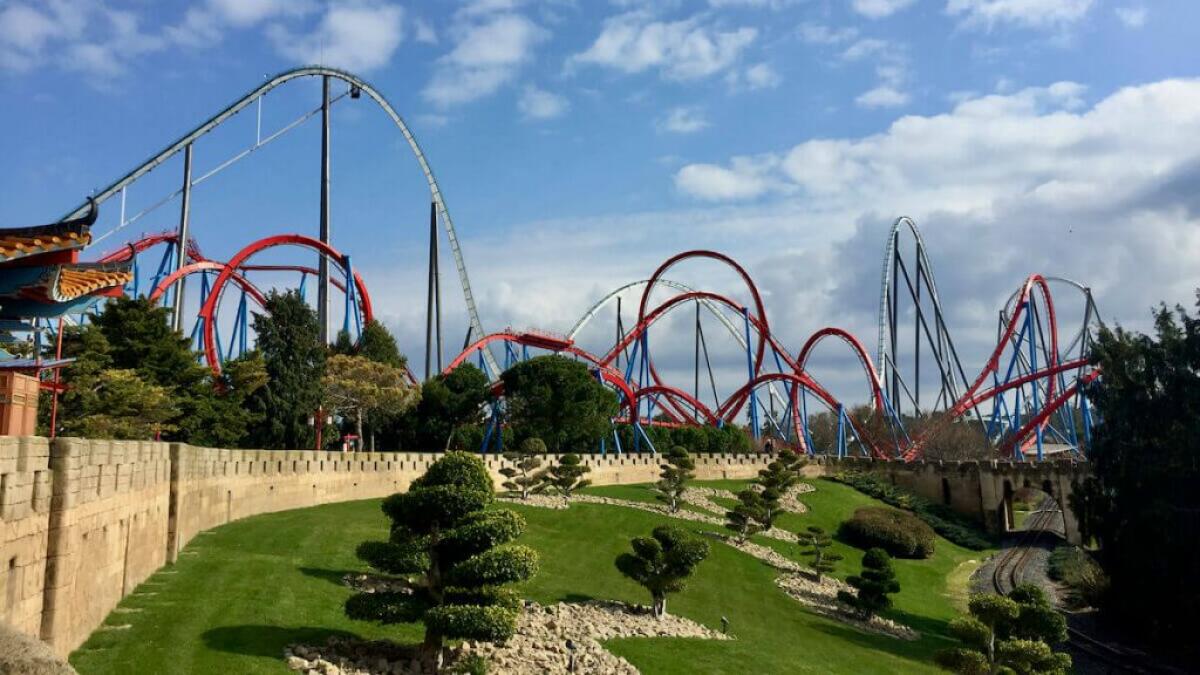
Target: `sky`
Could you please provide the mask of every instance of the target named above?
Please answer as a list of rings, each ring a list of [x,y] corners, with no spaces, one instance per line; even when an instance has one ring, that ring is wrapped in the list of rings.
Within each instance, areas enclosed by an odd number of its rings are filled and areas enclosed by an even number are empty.
[[[722,250],[742,263],[762,291],[774,334],[793,351],[823,325],[850,329],[874,355],[884,239],[897,216],[912,216],[922,230],[950,327],[968,372],[978,372],[995,342],[997,311],[1032,272],[1069,278],[1091,287],[1104,321],[1144,330],[1157,303],[1193,305],[1200,280],[1200,64],[1194,45],[1200,4],[1186,0],[593,0],[396,2],[383,0],[204,0],[192,3],[143,0],[0,0],[0,227],[52,221],[275,73],[312,62],[347,69],[373,84],[401,114],[424,150],[445,195],[485,329],[538,328],[565,333],[592,303],[683,249]],[[339,99],[332,109],[332,239],[367,280],[376,311],[422,371],[429,192],[410,148],[390,120],[366,99]],[[191,230],[208,257],[227,258],[255,238],[285,232],[318,232],[320,117],[310,119],[194,188]],[[194,175],[202,175],[319,106],[320,82],[308,79],[283,86],[252,107],[196,143]],[[179,204],[172,200],[122,228],[119,198],[103,205],[95,254],[178,224]],[[692,387],[692,317],[683,311],[655,331],[654,358],[669,381]],[[819,379],[848,400],[866,399],[860,368],[848,351],[830,344],[810,364]],[[443,235],[441,261],[447,358],[459,350],[467,327],[462,295]],[[127,190],[127,219],[171,194],[183,178],[178,156]],[[748,301],[738,277],[710,262],[688,262],[670,272],[671,279]],[[717,323],[704,319],[719,383],[745,379],[745,356]],[[581,345],[603,352],[615,332],[615,307],[608,307],[580,335]],[[1055,296],[1065,322],[1080,314],[1080,295],[1065,287]],[[304,261],[312,254],[276,250],[261,262]],[[623,320],[631,324],[638,297],[625,294]],[[296,284],[280,276],[263,285]]]

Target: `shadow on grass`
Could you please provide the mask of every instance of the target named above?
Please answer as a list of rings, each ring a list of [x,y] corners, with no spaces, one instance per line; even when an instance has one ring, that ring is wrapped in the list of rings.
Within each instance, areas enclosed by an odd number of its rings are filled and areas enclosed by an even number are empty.
[[[218,651],[251,656],[283,658],[284,647],[298,643],[314,645],[324,644],[329,637],[358,638],[356,634],[345,631],[316,627],[290,627],[259,625],[236,625],[217,627],[204,632],[201,637],[208,648]]]
[[[344,577],[349,574],[358,574],[363,573],[350,570],[338,570],[310,567],[298,567],[299,571],[306,576],[323,580],[338,586],[345,587]]]
[[[559,601],[566,603],[581,603],[591,601],[596,599],[594,596],[576,593],[567,593],[560,596]]]

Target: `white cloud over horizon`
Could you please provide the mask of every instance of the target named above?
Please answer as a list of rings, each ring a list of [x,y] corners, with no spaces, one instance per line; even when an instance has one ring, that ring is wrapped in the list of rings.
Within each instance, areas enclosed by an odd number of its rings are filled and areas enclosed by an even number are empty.
[[[666,79],[686,81],[704,78],[726,70],[735,64],[742,53],[758,36],[757,28],[743,27],[728,30],[712,24],[704,15],[668,22],[657,20],[650,12],[632,11],[606,19],[600,34],[588,48],[569,59],[568,66],[589,65],[607,67],[630,75],[656,68]]]

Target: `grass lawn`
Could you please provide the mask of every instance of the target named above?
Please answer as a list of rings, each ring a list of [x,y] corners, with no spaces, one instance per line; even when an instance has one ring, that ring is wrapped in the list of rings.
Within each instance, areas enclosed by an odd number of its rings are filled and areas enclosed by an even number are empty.
[[[364,637],[416,641],[421,631],[417,625],[382,627],[345,618],[340,607],[351,592],[339,582],[344,572],[363,569],[352,553],[358,541],[385,535],[386,522],[375,499],[252,517],[200,535],[189,545],[179,563],[158,573],[124,601],[105,623],[110,627],[96,632],[70,659],[80,673],[286,673],[281,656],[284,645],[294,642],[320,642],[329,634],[346,633]],[[939,539],[937,554],[928,561],[896,561],[902,587],[893,616],[923,632],[924,638],[913,643],[862,632],[810,613],[774,586],[775,570],[723,544],[714,543],[712,555],[700,567],[688,590],[670,598],[668,610],[717,628],[725,615],[737,640],[725,642],[681,639],[626,639],[609,642],[609,648],[648,673],[836,672],[843,673],[936,672],[929,657],[945,644],[945,623],[952,615],[965,562],[981,556]],[[614,506],[575,504],[567,512],[515,506],[530,522],[524,541],[542,552],[542,572],[522,589],[526,596],[542,603],[605,597],[646,604],[649,595],[615,571],[613,559],[628,547],[629,537],[647,532],[666,518],[655,514]],[[875,502],[845,486],[818,480],[818,491],[800,497],[812,509],[808,515],[785,514],[780,525],[794,530],[813,523],[832,529],[858,506]],[[652,501],[649,491],[637,485],[594,488],[597,494]],[[857,570],[861,553],[839,542],[834,548],[848,557],[837,574],[843,577]],[[790,557],[801,558],[795,545],[762,539]],[[702,484],[736,490],[744,484],[734,480]],[[674,521],[692,530],[714,529],[703,524]]]

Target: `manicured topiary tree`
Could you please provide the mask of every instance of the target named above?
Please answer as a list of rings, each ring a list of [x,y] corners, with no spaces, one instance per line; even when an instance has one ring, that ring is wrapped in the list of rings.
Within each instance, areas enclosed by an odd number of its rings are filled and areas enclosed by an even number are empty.
[[[686,490],[687,482],[694,478],[695,463],[683,446],[674,446],[664,456],[665,461],[661,466],[660,480],[655,484],[656,497],[667,505],[671,513],[678,511],[684,491]]]
[[[802,554],[813,558],[807,565],[814,571],[817,581],[821,580],[822,574],[832,573],[835,567],[834,563],[843,559],[840,554],[825,551],[832,543],[832,538],[823,528],[814,525],[807,527],[806,532],[798,534],[798,540],[802,547]]]
[[[942,650],[936,656],[936,662],[944,669],[964,674],[1008,672],[1060,675],[1070,672],[1072,664],[1069,654],[1054,652],[1050,645],[1066,639],[1065,620],[1054,612],[1041,590],[1031,586],[1020,586],[1008,597],[989,594],[973,595],[969,602],[969,615],[950,622],[950,631],[964,643],[964,647]],[[1049,619],[1042,609],[1048,609],[1058,620]]]
[[[838,599],[856,609],[862,618],[867,618],[891,607],[892,603],[889,595],[899,592],[900,586],[896,580],[890,557],[884,549],[872,548],[865,552],[862,561],[862,572],[858,575],[849,577],[846,582],[856,589],[855,593],[839,590]]]
[[[582,476],[590,471],[590,467],[582,463],[580,456],[573,453],[568,453],[561,456],[556,464],[547,469],[543,480],[546,487],[556,490],[565,498],[569,499],[572,493],[591,484],[591,480],[583,479]]]
[[[789,464],[777,458],[769,464],[766,469],[760,470],[758,477],[755,481],[760,487],[763,500],[763,517],[760,523],[763,530],[771,530],[780,510],[779,504],[782,497],[787,491],[798,482],[798,477]]]
[[[545,472],[540,472],[536,470],[543,465],[542,457],[547,453],[545,443],[538,438],[532,437],[524,440],[517,450],[503,453],[504,458],[512,462],[513,466],[500,469],[500,473],[508,479],[501,486],[524,499],[544,486]]]
[[[666,613],[667,594],[684,590],[687,578],[691,576],[696,566],[708,556],[710,545],[675,526],[659,526],[653,530],[651,537],[636,537],[631,542],[633,553],[622,553],[615,561],[617,569],[624,575],[646,588],[652,595],[654,616],[661,619]]]
[[[383,511],[392,521],[389,540],[363,542],[356,551],[359,558],[378,571],[408,584],[409,592],[360,593],[347,600],[344,611],[352,618],[389,624],[422,621],[427,629],[421,649],[423,658],[436,667],[440,662],[444,639],[468,639],[482,641],[506,641],[515,631],[520,599],[503,586],[531,578],[538,569],[538,554],[528,547],[510,544],[524,531],[525,523],[519,515],[507,509],[487,510],[494,497],[491,479],[482,460],[466,452],[449,452],[436,462],[404,492],[384,499]]]
[[[760,493],[750,489],[746,489],[737,494],[739,503],[725,514],[726,520],[725,527],[734,532],[735,540],[739,543],[743,543],[751,536],[763,530],[762,523],[767,519],[764,499]]]
[[[776,459],[796,475],[797,479],[801,478],[802,469],[807,465],[808,461],[807,457],[789,448],[783,448]]]

